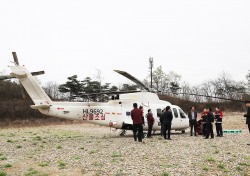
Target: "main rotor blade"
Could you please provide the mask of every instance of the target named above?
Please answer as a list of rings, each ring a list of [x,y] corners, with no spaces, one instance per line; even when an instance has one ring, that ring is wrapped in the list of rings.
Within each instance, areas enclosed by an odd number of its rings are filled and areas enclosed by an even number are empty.
[[[211,98],[219,99],[231,101],[240,102],[245,102],[242,100],[238,100],[232,99],[221,97],[212,96],[206,95],[197,94],[191,93],[178,93],[168,92],[166,93],[178,94],[176,95],[181,94],[183,94],[197,96]]]
[[[17,57],[16,52],[12,52],[13,57],[16,64],[17,65],[19,66],[19,62]]]
[[[103,94],[110,95],[115,94],[116,95],[120,94],[133,93],[141,92],[142,91],[133,90],[135,91],[132,90],[130,91],[116,91],[106,92],[92,93],[86,94],[88,93],[84,94],[80,94],[80,96],[86,96],[95,95],[99,95]]]
[[[43,74],[45,74],[45,72],[43,71],[39,71],[35,72],[31,72],[32,75],[35,76]]]
[[[135,83],[139,86],[143,88],[148,91],[150,91],[148,87],[146,87],[143,83],[133,76],[128,73],[124,71],[117,70],[113,70],[116,72],[122,75]]]

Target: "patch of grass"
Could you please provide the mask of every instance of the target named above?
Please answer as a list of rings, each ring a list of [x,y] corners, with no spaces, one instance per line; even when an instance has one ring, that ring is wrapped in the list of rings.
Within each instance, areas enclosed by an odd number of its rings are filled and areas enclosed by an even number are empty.
[[[36,136],[32,138],[34,139],[32,140],[38,141],[42,141],[42,138],[40,136]]]
[[[120,158],[120,160],[121,162],[126,161],[122,158]]]
[[[4,156],[0,156],[0,160],[3,160],[1,161],[6,160],[8,159]]]
[[[208,171],[209,169],[209,167],[207,166],[205,166],[202,168],[204,171]]]
[[[122,156],[120,153],[114,152],[113,151],[112,156],[114,158],[119,157],[123,157]]]
[[[97,161],[93,163],[94,166],[98,166],[102,167],[104,165],[102,164],[104,163],[100,162]]]
[[[58,149],[62,149],[62,147],[63,146],[59,145],[55,147]]]
[[[219,150],[215,150],[214,154],[215,152],[215,154],[219,154]]]
[[[166,171],[165,170],[162,174],[162,176],[170,176],[170,173]]]
[[[172,164],[170,165],[165,165],[168,166],[170,168],[171,167],[172,168],[176,168],[180,166],[177,164]]]
[[[116,176],[120,176],[127,175],[121,170],[120,170],[114,175]]]
[[[37,175],[39,172],[38,171],[33,169],[34,168],[30,168],[24,175],[26,176],[30,176]]]
[[[228,173],[230,171],[227,169],[223,169],[224,172]]]
[[[17,145],[17,146],[15,147],[19,149],[23,147],[21,145]]]
[[[73,156],[72,158],[75,160],[79,160],[82,159],[78,156]]]
[[[60,169],[64,169],[66,167],[66,163],[64,161],[60,160],[58,162],[58,166]]]
[[[9,139],[6,141],[9,143],[13,143],[13,141]]]
[[[87,153],[92,154],[94,154],[98,152],[96,150],[92,150]]]
[[[216,166],[221,169],[225,169],[225,166],[223,164],[220,164]]]
[[[238,171],[242,171],[243,169],[239,166],[237,166],[236,169]]]
[[[16,135],[14,133],[10,133],[9,136],[10,137],[14,137]]]
[[[8,163],[3,165],[4,168],[8,168],[12,167],[12,165]]]
[[[84,168],[82,169],[81,170],[82,175],[86,174],[87,172]]]
[[[7,176],[7,173],[6,173],[2,171],[0,171],[0,176]]]
[[[208,157],[207,156],[206,161],[211,162],[215,162],[215,159],[212,157]]]
[[[234,162],[235,160],[235,158],[231,158],[227,160],[230,162]]]
[[[240,174],[243,176],[249,176],[249,173],[243,172]]]
[[[250,166],[250,163],[238,163],[238,165],[243,166]]]
[[[113,163],[117,163],[117,160],[116,159],[112,159],[111,163],[112,162]]]
[[[48,162],[44,162],[37,164],[42,167],[44,167],[48,166]]]

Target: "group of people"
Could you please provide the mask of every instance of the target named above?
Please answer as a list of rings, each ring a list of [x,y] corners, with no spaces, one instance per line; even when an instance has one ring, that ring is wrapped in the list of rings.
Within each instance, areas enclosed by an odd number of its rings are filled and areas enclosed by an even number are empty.
[[[141,105],[138,109],[138,107],[137,103],[134,103],[133,106],[134,109],[131,112],[131,117],[133,121],[133,128],[134,140],[137,141],[142,142],[143,137],[144,139],[143,128],[143,124],[145,124],[144,119],[144,115],[143,108]],[[151,109],[148,109],[148,113],[146,114],[148,126],[148,130],[147,137],[150,138],[151,138],[152,130],[154,122],[154,120]]]
[[[203,135],[205,139],[208,139],[209,137],[214,138],[213,126],[214,122],[215,124],[217,135],[217,137],[221,137],[223,136],[222,121],[223,114],[219,107],[217,107],[216,106],[215,111],[213,114],[212,108],[206,108],[202,111],[201,116],[201,120],[200,133],[198,130],[198,126],[197,128],[198,123],[197,121],[198,113],[195,109],[195,107],[191,107],[190,112],[189,110],[188,115],[190,126],[190,136],[193,136],[193,131],[195,136],[197,136],[197,132],[198,133]]]
[[[222,121],[223,115],[223,114],[219,107],[215,107],[215,112],[213,112],[212,108],[206,108],[202,111],[201,115],[201,119],[198,121],[201,121],[200,129],[198,132],[198,125],[197,121],[198,113],[195,109],[195,107],[191,107],[189,113],[188,111],[188,115],[190,126],[190,136],[197,136],[197,133],[204,135],[204,139],[208,139],[209,137],[214,138],[213,125],[215,122],[217,137],[223,137]],[[139,109],[137,106],[137,102],[133,104],[134,109],[131,112],[131,117],[133,121],[133,130],[134,140],[137,141],[142,142],[143,136],[144,138],[143,129],[144,119],[143,108],[141,105]],[[170,135],[172,121],[173,117],[172,112],[170,106],[167,106],[162,112],[160,119],[161,125],[161,133],[164,137],[164,139],[171,140]],[[151,139],[152,129],[153,125],[155,120],[154,121],[153,115],[151,109],[148,109],[148,113],[146,115],[147,120],[148,124],[148,130],[147,137]],[[247,108],[247,113],[243,115],[246,117],[246,123],[248,127],[250,133],[250,101],[245,101],[245,104]]]
[[[140,105],[139,109],[137,103],[134,103],[133,106],[134,109],[131,112],[131,117],[133,121],[133,132],[134,140],[137,141],[142,142],[142,140],[144,137],[143,130],[144,120],[143,107],[141,106]],[[161,133],[164,137],[164,139],[171,140],[170,136],[171,126],[172,121],[173,117],[170,106],[167,106],[164,110],[162,114],[160,119],[161,123]],[[148,126],[148,131],[147,136],[148,138],[152,138],[152,130],[153,126],[155,119],[154,121],[153,115],[151,109],[148,109],[148,113],[146,115]]]

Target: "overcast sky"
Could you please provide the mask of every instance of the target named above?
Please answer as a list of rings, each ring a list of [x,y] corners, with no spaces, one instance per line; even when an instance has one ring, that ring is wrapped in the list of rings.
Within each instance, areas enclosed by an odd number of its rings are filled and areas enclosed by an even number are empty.
[[[44,0],[38,1],[30,0],[2,0],[0,4],[0,71],[10,72],[8,66],[12,60],[12,51],[16,51],[20,63],[27,66],[30,71],[44,70],[46,74],[38,78],[43,82],[54,81],[61,84],[67,81],[67,77],[77,74],[82,81],[86,76],[94,77],[98,68],[102,71],[103,82],[118,83],[128,83],[127,79],[111,70],[117,69],[127,71],[141,80],[147,76],[149,69],[148,57],[154,57],[154,68],[162,65],[164,72],[174,71],[182,76],[182,81],[186,81],[193,85],[215,78],[224,71],[230,74],[234,80],[244,80],[247,73],[250,68],[250,1],[231,0],[211,0],[207,1],[197,0],[177,0],[173,1],[159,0],[85,0]]]

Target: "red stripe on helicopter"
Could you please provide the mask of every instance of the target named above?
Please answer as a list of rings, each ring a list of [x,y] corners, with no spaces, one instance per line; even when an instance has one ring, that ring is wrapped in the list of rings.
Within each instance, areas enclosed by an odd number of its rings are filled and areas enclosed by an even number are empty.
[[[111,114],[109,112],[105,112],[105,114]]]
[[[64,110],[64,108],[59,108],[58,106],[57,110]]]

